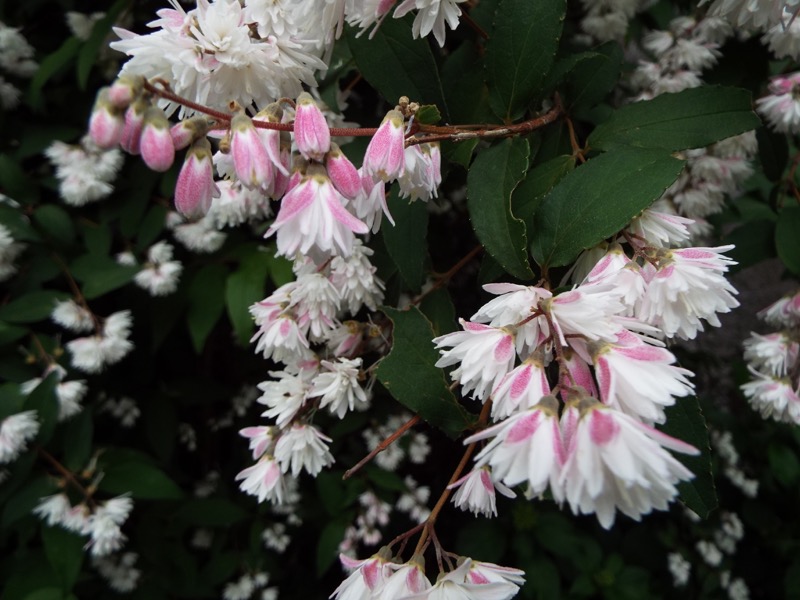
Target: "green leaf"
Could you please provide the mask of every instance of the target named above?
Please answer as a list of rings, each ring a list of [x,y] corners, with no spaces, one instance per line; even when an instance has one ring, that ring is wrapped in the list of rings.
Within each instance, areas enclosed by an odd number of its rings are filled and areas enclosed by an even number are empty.
[[[669,435],[692,445],[701,452],[696,456],[677,454],[673,455],[690,470],[694,473],[695,479],[678,485],[681,501],[701,518],[706,518],[718,506],[718,502],[711,467],[711,451],[708,439],[708,429],[697,398],[693,397],[676,398],[676,404],[666,409],[667,421],[659,429]]]
[[[61,589],[65,592],[69,592],[73,587],[80,572],[84,556],[84,550],[85,538],[59,527],[43,526],[41,534],[45,553],[50,564],[61,584]]]
[[[345,532],[349,524],[346,520],[329,521],[321,531],[317,546],[317,575],[320,576],[328,570],[334,562],[338,554],[338,549],[340,544],[344,538]]]
[[[113,494],[129,494],[135,499],[179,499],[183,497],[183,493],[176,483],[166,475],[163,471],[152,465],[144,462],[126,461],[109,465],[104,470],[104,476],[97,487],[101,490]]]
[[[247,345],[253,333],[253,320],[249,312],[249,307],[254,303],[264,298],[264,290],[270,262],[268,256],[257,250],[245,258],[240,265],[238,270],[227,277],[225,288],[225,301],[227,312],[239,341],[243,345]]]
[[[499,118],[507,122],[513,121],[523,116],[527,108],[541,91],[546,77],[553,63],[559,43],[566,11],[566,0],[539,0],[533,9],[530,0],[502,0],[499,4],[495,17],[494,27],[486,44],[486,78],[489,89],[489,102],[492,109]]]
[[[406,311],[384,307],[380,308],[394,324],[392,350],[382,361],[377,371],[377,378],[396,400],[422,417],[426,421],[444,431],[448,436],[455,438],[466,428],[470,426],[473,418],[458,402],[448,387],[442,370],[434,366],[440,356],[432,341],[434,334],[431,324],[415,306]]]
[[[371,40],[369,35],[356,36],[356,31],[348,26],[347,38],[353,58],[364,79],[378,91],[390,105],[394,106],[401,96],[407,96],[410,100],[423,104],[435,104],[447,117],[448,113],[439,72],[427,39],[413,39],[411,28],[411,16],[400,19],[386,18]]]
[[[775,182],[780,181],[786,168],[788,163],[789,151],[787,137],[785,134],[780,134],[765,127],[757,128],[756,134],[758,143],[760,161],[765,175],[770,181]]]
[[[383,238],[387,251],[397,267],[405,283],[411,290],[418,291],[425,279],[425,264],[427,257],[427,235],[429,214],[425,202],[411,202],[407,199],[400,198],[396,186],[387,199],[387,204],[395,222],[394,226],[384,220],[381,229]]]
[[[249,515],[247,511],[230,501],[222,498],[196,498],[182,504],[179,510],[175,513],[174,518],[192,525],[202,527],[229,527],[246,519]]]
[[[775,236],[775,243],[778,255],[788,269],[795,274],[800,274],[800,230],[800,208],[791,206],[785,208],[780,212],[776,227]],[[3,318],[1,312],[0,318]]]
[[[437,105],[426,104],[428,105],[421,105],[415,114],[415,119],[416,123],[434,125],[440,122],[442,117]]]
[[[69,294],[51,290],[41,290],[25,294],[5,305],[0,308],[0,319],[9,323],[30,323],[49,318],[57,301],[69,298]]]
[[[460,142],[444,142],[442,145],[442,155],[449,161],[460,165],[466,169],[469,169],[473,153],[479,142],[478,138],[465,140]]]
[[[37,437],[37,443],[43,446],[47,444],[52,436],[58,421],[59,403],[55,391],[58,380],[57,373],[52,372],[47,376],[27,396],[24,406],[25,410],[35,410],[37,420],[39,424],[39,431]]]
[[[90,35],[79,51],[76,70],[80,89],[86,89],[88,82],[89,75],[93,66],[97,64],[100,51],[106,44],[112,25],[116,24],[121,11],[129,5],[129,0],[118,0],[109,8],[104,17],[94,24]]]
[[[144,251],[156,240],[166,227],[166,217],[168,210],[165,206],[155,205],[148,210],[137,231],[136,250],[140,252]]]
[[[665,93],[651,100],[633,103],[616,110],[608,120],[598,126],[587,139],[590,148],[607,150],[616,146],[627,145],[642,148],[660,148],[671,151],[702,147],[723,139],[757,128],[760,124],[758,117],[753,113],[750,92],[742,89],[716,86],[705,86],[674,93]]]
[[[70,270],[73,276],[81,282],[83,295],[90,300],[96,298],[130,283],[141,267],[136,265],[121,265],[108,256],[95,254],[87,254],[70,263]]]
[[[528,165],[529,149],[528,142],[520,138],[504,140],[477,155],[469,170],[467,181],[468,206],[472,225],[480,241],[489,253],[507,272],[520,279],[530,279],[534,277],[528,262],[526,229],[524,223],[511,213],[511,193],[524,176]]]
[[[449,293],[446,288],[440,288],[426,295],[420,304],[419,308],[432,324],[434,332],[437,336],[452,332],[458,328],[455,308]]]
[[[800,475],[800,462],[795,452],[788,446],[777,443],[771,443],[768,448],[769,470],[780,483],[787,488],[794,489]]]
[[[57,50],[49,55],[41,61],[38,68],[31,81],[28,93],[28,100],[33,107],[41,108],[42,104],[42,90],[45,84],[55,75],[69,64],[77,54],[82,42],[75,37],[71,37],[64,42]]]
[[[617,233],[637,215],[660,197],[666,188],[674,182],[683,167],[683,162],[673,158],[663,151],[621,147],[589,161],[566,175],[540,203],[534,217],[534,232],[531,250],[538,264],[549,267],[567,265],[584,249],[591,248],[604,239]]]
[[[63,461],[65,466],[74,471],[78,471],[85,467],[89,460],[92,448],[94,424],[92,411],[88,408],[84,408],[79,414],[71,418],[60,426],[59,430],[64,441],[63,454]]]
[[[28,333],[28,329],[2,322],[0,322],[0,346],[12,343],[23,337]]]
[[[54,587],[43,587],[25,596],[23,600],[64,600],[64,595],[61,589]]]
[[[570,155],[560,155],[536,166],[527,173],[526,177],[513,192],[511,201],[513,211],[529,228],[533,226],[533,217],[542,199],[561,179],[575,168],[575,158]]]
[[[31,479],[23,487],[7,500],[3,509],[2,518],[0,518],[0,524],[4,529],[21,519],[31,514],[31,511],[38,505],[41,498],[53,494],[56,489],[56,484],[52,478],[46,476],[42,476]]]
[[[57,242],[64,245],[69,245],[74,241],[76,233],[69,213],[61,207],[53,204],[47,204],[41,206],[36,209],[33,215],[34,221],[51,237]]]
[[[187,315],[187,324],[194,348],[197,353],[201,352],[208,336],[224,311],[225,302],[224,293],[227,269],[221,265],[212,264],[204,267],[196,273],[189,285],[189,305]]]
[[[5,195],[20,203],[27,204],[35,202],[38,197],[38,186],[30,185],[30,176],[22,169],[17,161],[5,154],[0,154],[0,187]],[[5,212],[13,213],[15,220],[23,220],[24,216],[20,211],[10,205],[1,205]],[[3,215],[2,223],[11,229],[13,237],[18,240],[22,239],[19,234],[19,227],[13,227]]]
[[[588,52],[571,56],[557,63],[552,71],[562,71],[556,80],[563,95],[563,100],[567,108],[573,111],[592,107],[602,101],[614,88],[620,76],[622,57],[622,50],[618,42],[608,42]]]

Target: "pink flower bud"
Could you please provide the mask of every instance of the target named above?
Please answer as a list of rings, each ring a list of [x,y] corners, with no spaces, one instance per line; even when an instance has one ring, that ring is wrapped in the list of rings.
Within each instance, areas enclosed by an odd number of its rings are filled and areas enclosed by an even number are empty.
[[[98,94],[90,119],[89,126],[89,132],[92,139],[97,146],[104,149],[109,149],[119,144],[124,126],[124,122],[121,111],[109,101],[109,88],[102,88]]]
[[[180,150],[197,140],[204,137],[208,131],[208,118],[203,116],[198,116],[183,120],[170,129],[170,134],[172,138],[175,149]]]
[[[128,108],[125,114],[125,122],[120,143],[122,149],[131,154],[136,155],[140,154],[140,142],[145,114],[150,105],[146,100],[139,98]]]
[[[233,158],[235,172],[242,184],[249,188],[262,186],[267,187],[272,186],[273,174],[273,168],[265,147],[251,119],[242,113],[233,117],[231,121],[231,154]]]
[[[187,153],[185,160],[177,179],[175,190],[175,205],[177,210],[186,217],[192,219],[200,218],[206,214],[211,206],[212,198],[219,196],[219,191],[213,179],[213,168],[211,146],[206,138],[202,138],[194,143]]]
[[[122,75],[109,87],[109,100],[111,104],[118,108],[123,109],[127,108],[142,91],[144,84],[144,78],[140,76],[134,76]]]
[[[370,141],[364,156],[363,169],[370,175],[385,182],[392,181],[404,173],[404,120],[402,114],[398,111],[392,110],[387,113],[377,131]]]
[[[281,198],[288,191],[290,179],[289,171],[291,159],[291,154],[290,150],[287,146],[281,147],[280,160],[285,173],[276,169],[273,188],[269,194],[272,198],[277,199]]]
[[[263,143],[272,164],[278,171],[284,175],[288,176],[289,172],[288,168],[283,162],[281,154],[281,131],[274,129],[257,128],[258,133]],[[281,123],[283,112],[278,103],[272,103],[257,114],[253,120],[254,122]]]
[[[162,110],[152,105],[145,113],[142,134],[140,140],[140,149],[142,157],[147,166],[154,171],[163,172],[169,169],[174,161],[175,150],[171,136],[169,122]]]
[[[320,161],[330,149],[330,131],[324,116],[314,100],[310,94],[303,92],[297,99],[294,125],[295,141],[298,149],[305,158]]]
[[[325,163],[329,177],[338,191],[347,199],[352,200],[358,195],[362,188],[361,182],[361,178],[358,171],[349,159],[344,155],[336,144],[332,142],[330,151],[325,158]]]

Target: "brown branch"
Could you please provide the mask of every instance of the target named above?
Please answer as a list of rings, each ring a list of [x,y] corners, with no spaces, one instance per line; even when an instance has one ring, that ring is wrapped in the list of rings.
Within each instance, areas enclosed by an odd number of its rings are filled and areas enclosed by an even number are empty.
[[[429,289],[423,292],[411,301],[411,305],[417,305],[429,294],[442,287],[459,271],[476,257],[483,249],[483,245],[476,245],[473,249],[446,272],[438,276],[436,280]]]
[[[344,481],[353,475],[371,461],[378,454],[387,448],[399,438],[407,431],[415,425],[421,420],[420,415],[415,415],[384,440],[374,449],[353,467],[345,472],[343,476]]]

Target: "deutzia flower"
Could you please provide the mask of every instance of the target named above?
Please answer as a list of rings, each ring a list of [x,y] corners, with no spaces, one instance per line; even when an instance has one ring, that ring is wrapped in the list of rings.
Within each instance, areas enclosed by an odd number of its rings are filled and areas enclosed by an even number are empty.
[[[432,32],[439,46],[444,46],[445,36],[445,23],[453,30],[458,26],[461,10],[457,5],[467,0],[404,0],[397,7],[394,13],[394,18],[400,18],[412,10],[417,9],[418,11],[413,23],[412,31],[415,38],[425,37]]]
[[[173,294],[177,289],[179,280],[183,267],[181,262],[172,260],[174,248],[162,240],[150,247],[148,251],[148,261],[144,266],[134,277],[134,282],[140,287],[148,291],[152,297]]]
[[[665,510],[668,503],[678,495],[676,483],[693,478],[693,474],[663,448],[687,454],[699,454],[698,449],[643,424],[630,417],[583,396],[581,400],[572,400],[562,419],[566,450],[566,458],[560,476],[560,483],[565,498],[575,514],[595,513],[601,525],[607,529],[614,523],[616,509],[636,520],[655,509]]]
[[[105,319],[102,334],[72,340],[65,345],[72,355],[72,363],[74,367],[90,373],[98,373],[107,365],[116,363],[123,359],[133,348],[133,344],[128,340],[130,334],[131,320],[130,311],[126,310],[114,313]]]
[[[800,71],[784,76],[773,77],[769,85],[770,95],[756,100],[757,110],[769,123],[772,128],[779,132],[786,133],[800,133],[800,101],[797,97],[797,90],[800,85]]]
[[[490,470],[484,466],[475,469],[449,486],[448,489],[458,489],[453,498],[453,504],[462,510],[470,510],[476,517],[480,514],[486,517],[497,516],[495,489],[510,498],[516,497],[515,493],[503,484],[492,481]]]
[[[138,555],[132,552],[127,552],[120,555],[101,557],[92,557],[92,564],[107,581],[110,587],[114,590],[120,593],[128,593],[134,590],[137,586],[142,573],[139,569],[134,568]]]
[[[471,391],[476,399],[483,400],[512,368],[516,357],[513,333],[509,329],[493,327],[460,319],[460,323],[464,331],[451,333],[433,339],[442,356],[434,366],[442,368],[455,364],[460,365],[451,375],[452,379],[460,381],[463,386],[465,395]],[[441,350],[450,345],[451,350]]]
[[[236,477],[237,481],[241,480],[240,489],[246,493],[257,497],[259,503],[268,500],[277,504],[282,504],[286,496],[286,484],[280,466],[273,456],[264,454],[256,464],[241,471]]]
[[[336,256],[331,262],[330,268],[331,272],[330,278],[333,284],[339,292],[343,309],[346,308],[353,316],[365,305],[372,311],[377,310],[377,306],[383,301],[384,284],[375,274],[377,270],[369,261],[369,257],[373,255],[373,250],[363,245],[360,240],[356,239],[349,257]]]
[[[409,596],[409,600],[413,598],[425,598],[429,600],[508,600],[517,595],[520,586],[507,580],[483,582],[476,583],[468,578],[472,563],[472,559],[464,558],[462,563],[452,571],[440,574],[435,585],[424,593],[424,596],[420,594]]]
[[[368,598],[378,597],[381,592],[386,581],[391,574],[391,566],[389,562],[392,553],[387,549],[382,549],[379,553],[367,559],[355,560],[341,553],[340,560],[344,567],[352,570],[351,574],[343,581],[331,595],[335,600],[361,600]]]
[[[62,493],[40,498],[39,502],[32,512],[45,522],[49,526],[61,525],[68,512],[72,508],[68,498],[65,494]]]
[[[27,443],[37,435],[40,426],[36,418],[36,410],[29,410],[10,415],[0,422],[0,464],[11,463],[23,452],[27,449]]]
[[[430,582],[425,575],[421,557],[416,557],[402,566],[392,565],[395,570],[387,579],[381,591],[380,596],[381,600],[400,600],[404,598],[408,598],[415,594],[419,594],[428,590],[432,587]]]
[[[765,335],[761,335],[754,333],[744,342],[744,359],[751,363],[755,370],[762,370],[773,376],[781,377],[786,376],[788,369],[796,363],[800,349],[798,342],[790,339],[786,332],[777,332]]]
[[[646,291],[636,312],[638,318],[661,328],[667,337],[677,336],[683,339],[694,339],[698,331],[703,331],[702,319],[714,326],[721,325],[716,313],[726,313],[739,305],[733,295],[737,293],[723,275],[735,262],[722,254],[734,246],[724,246],[715,248],[691,248],[663,251],[657,271],[646,265],[645,274],[648,283]]]
[[[331,465],[334,461],[326,443],[333,441],[317,430],[314,426],[294,424],[288,431],[284,431],[278,440],[275,449],[275,458],[280,464],[282,472],[286,474],[290,469],[294,478],[304,469],[314,477],[325,467]]]
[[[265,381],[258,384],[258,389],[264,393],[256,400],[269,408],[261,415],[275,420],[277,426],[282,428],[289,424],[305,404],[311,386],[310,381],[316,371],[301,370],[297,372],[288,369],[283,371],[269,373],[274,379]]]
[[[172,234],[176,240],[189,250],[198,253],[213,253],[220,249],[226,240],[226,235],[216,229],[213,211],[209,211],[203,219],[195,222],[188,222],[177,212],[169,213],[167,217],[167,227],[172,230]]]
[[[14,262],[21,252],[24,250],[25,246],[15,241],[9,229],[4,225],[0,223],[0,281],[5,281],[17,272],[17,268]]]
[[[741,389],[753,407],[761,413],[763,417],[771,417],[778,421],[800,424],[800,397],[789,379],[770,376],[757,371],[750,367],[748,368],[755,379],[742,385]]]
[[[96,556],[104,556],[120,549],[126,540],[126,536],[121,532],[120,527],[126,520],[133,507],[133,502],[128,496],[119,496],[99,505],[89,518],[86,532],[92,537],[86,547],[91,548],[91,555]]]
[[[85,333],[92,330],[95,325],[92,313],[85,308],[77,304],[73,299],[63,301],[57,301],[52,313],[51,318],[55,323],[75,333]]]
[[[348,411],[359,410],[367,406],[368,398],[366,393],[359,383],[359,376],[362,363],[361,357],[354,359],[339,358],[336,362],[322,360],[321,365],[323,369],[313,380],[307,396],[321,398],[319,408],[328,407],[331,413],[342,419]]]

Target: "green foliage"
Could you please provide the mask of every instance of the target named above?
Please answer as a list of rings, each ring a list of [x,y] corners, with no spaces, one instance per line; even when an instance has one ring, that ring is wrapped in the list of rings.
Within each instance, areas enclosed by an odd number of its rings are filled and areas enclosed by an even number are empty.
[[[593,159],[564,176],[540,202],[534,216],[534,234],[531,244],[531,251],[536,262],[544,267],[563,266],[573,261],[581,250],[590,248],[622,229],[633,218],[655,201],[677,177],[683,164],[662,151],[620,147]]]
[[[419,290],[423,283],[426,273],[425,269],[427,256],[427,230],[429,214],[423,202],[411,202],[407,199],[401,198],[394,190],[387,198],[387,205],[396,225],[383,228],[382,237],[388,253],[394,262],[406,286],[412,290]]]
[[[382,361],[377,372],[378,379],[396,400],[420,415],[425,420],[455,438],[471,424],[472,418],[459,404],[448,387],[442,371],[434,366],[439,356],[431,341],[434,336],[431,324],[417,308],[401,311],[383,306],[382,310],[392,322],[392,350]]]
[[[524,223],[511,213],[511,195],[514,189],[524,177],[529,158],[529,146],[527,140],[516,138],[502,141],[479,155],[470,167],[468,179],[468,204],[471,222],[480,241],[495,260],[510,274],[520,279],[532,279],[533,275],[527,260],[527,237]]]

